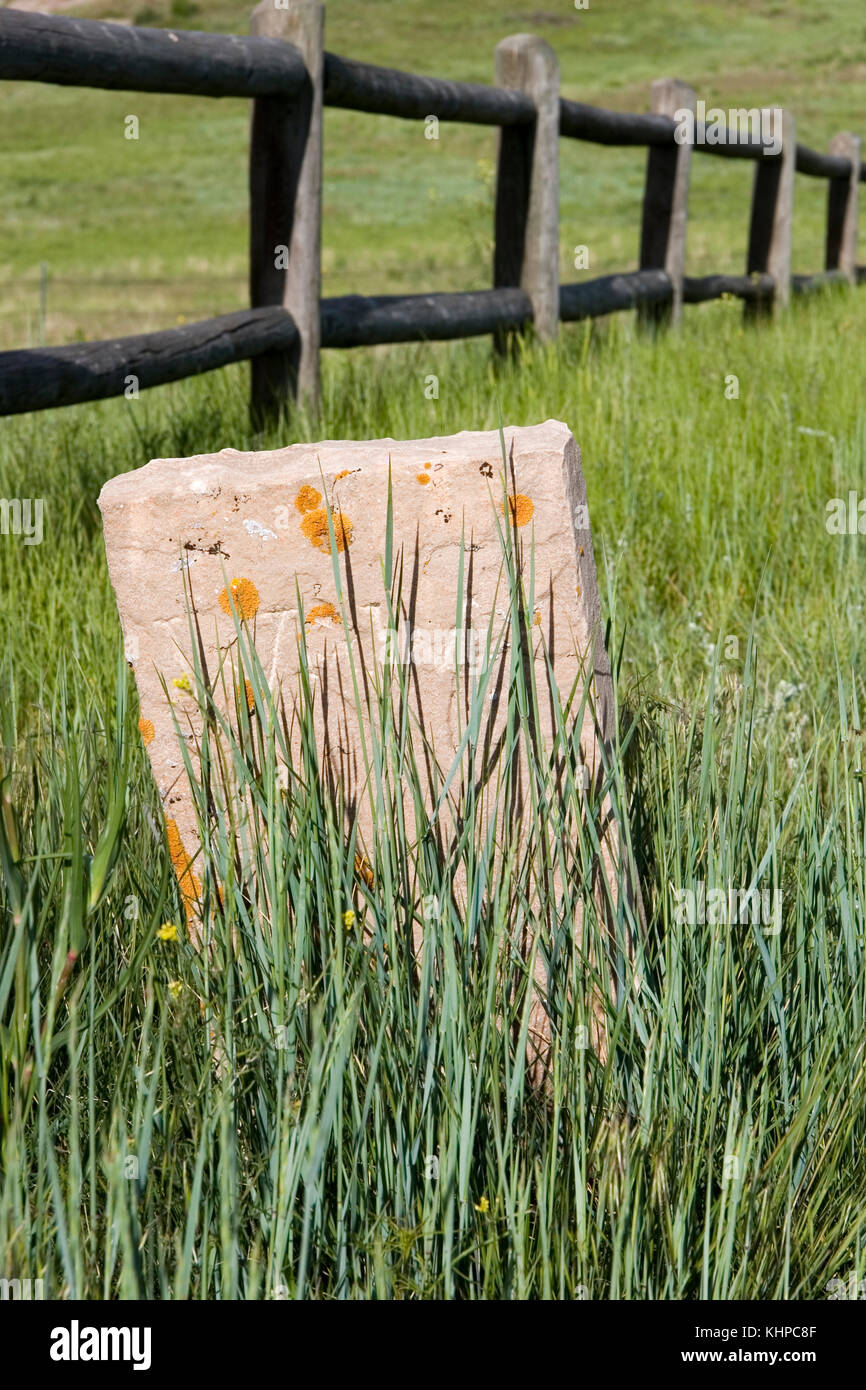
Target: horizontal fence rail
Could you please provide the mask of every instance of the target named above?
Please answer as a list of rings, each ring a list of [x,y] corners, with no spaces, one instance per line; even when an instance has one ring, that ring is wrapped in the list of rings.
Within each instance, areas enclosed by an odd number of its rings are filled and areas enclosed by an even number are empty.
[[[778,112],[779,143],[698,123],[693,89],[667,78],[653,84],[652,110],[646,114],[612,111],[560,97],[558,63],[550,46],[527,34],[505,40],[497,47],[495,86],[415,75],[331,54],[323,48],[323,9],[318,0],[264,0],[253,13],[251,37],[153,29],[0,9],[0,78],[106,89],[252,99],[253,113],[250,153],[251,309],[176,328],[99,342],[0,353],[0,414],[13,414],[127,394],[248,359],[252,363],[254,415],[273,416],[299,395],[318,400],[319,347],[344,348],[492,335],[498,351],[530,327],[541,339],[554,337],[557,325],[634,309],[645,324],[678,323],[682,305],[732,297],[743,301],[747,318],[772,312],[792,295],[866,280],[866,269],[857,265],[857,188],[866,178],[859,138],[841,132],[823,154],[796,141],[791,114]],[[500,131],[496,198],[494,288],[468,292],[320,298],[322,108],[328,106],[418,121],[441,120],[493,126]],[[564,285],[558,283],[558,144],[560,138],[648,150],[638,270]],[[755,164],[747,274],[686,277],[684,270],[690,160],[695,153],[750,160]],[[790,274],[794,173],[827,180],[828,198],[825,269],[812,275]],[[687,141],[677,127],[684,110],[692,113],[693,132]],[[287,265],[273,253],[288,250]]]
[[[122,338],[59,347],[0,352],[0,417],[106,399],[169,383],[273,352],[291,350],[299,335],[291,315],[281,307],[268,307],[234,313],[175,328]],[[524,329],[533,321],[530,297],[517,288],[484,291],[377,297],[348,296],[325,299],[321,305],[321,346],[339,348],[468,338]],[[670,304],[674,286],[664,271],[637,271],[560,287],[560,319],[573,323],[641,305]],[[685,279],[684,297],[687,303],[702,303],[728,296],[751,302],[771,299],[774,287],[773,277],[712,275]],[[848,283],[837,271],[793,278],[792,291],[801,295],[830,283]]]
[[[290,96],[298,92],[307,78],[302,56],[280,40],[143,28],[1,9],[0,14],[0,78],[118,90],[224,97]]]
[[[268,351],[290,351],[298,335],[291,316],[281,309],[263,308],[240,311],[180,327],[116,339],[0,353],[0,414],[13,414],[125,395],[135,397],[140,389],[162,385],[259,356]]]
[[[851,161],[845,157],[821,154],[797,143],[796,150],[796,171],[803,174],[826,179],[847,178],[851,172]],[[866,165],[860,164],[858,175],[859,181],[866,181]]]
[[[433,112],[438,119],[503,127],[518,124],[531,124],[535,116],[535,105],[525,94],[490,86],[418,76],[324,53],[324,105],[408,119],[423,120]]]
[[[580,103],[563,98],[560,104],[560,132],[563,137],[612,146],[672,147],[676,145],[677,124],[672,118],[660,115],[623,113]],[[706,125],[695,124],[694,152],[714,156],[756,160],[774,157],[765,153],[765,146],[761,140],[726,139],[712,144],[706,142]],[[796,169],[799,173],[827,179],[849,177],[851,170],[851,161],[841,156],[825,155],[798,143],[796,147]],[[866,181],[866,161],[859,168],[859,181]]]

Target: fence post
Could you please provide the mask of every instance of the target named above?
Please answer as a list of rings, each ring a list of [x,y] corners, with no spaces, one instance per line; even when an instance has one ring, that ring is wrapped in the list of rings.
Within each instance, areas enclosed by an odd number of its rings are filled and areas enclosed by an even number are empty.
[[[495,50],[495,78],[498,86],[525,91],[535,102],[537,115],[534,123],[500,128],[495,207],[494,287],[521,287],[532,301],[534,333],[544,342],[557,337],[559,314],[559,66],[556,54],[546,42],[532,35],[519,34],[500,41]],[[494,341],[497,352],[505,351],[510,334],[497,332]]]
[[[322,129],[324,6],[321,0],[284,0],[278,9],[276,0],[262,0],[251,15],[251,33],[256,36],[281,38],[297,46],[305,61],[308,79],[297,98],[265,97],[253,101],[249,171],[250,205],[250,290],[252,306],[282,305],[291,313],[300,334],[292,351],[263,354],[251,360],[251,414],[257,426],[277,418],[294,397],[314,410],[319,402],[321,247]]]
[[[781,136],[781,154],[773,159],[762,156],[756,165],[753,190],[746,273],[769,273],[774,279],[774,288],[771,300],[745,301],[744,316],[748,321],[766,315],[778,307],[786,307],[790,298],[794,184],[796,157],[796,135],[794,118],[791,112],[775,109],[773,113],[774,138]]]
[[[858,226],[858,200],[861,156],[860,151],[860,138],[848,132],[840,132],[831,139],[829,154],[849,158],[852,166],[850,176],[829,180],[828,197],[825,266],[826,270],[838,270],[844,273],[852,285],[856,285]]]
[[[640,269],[664,269],[671,279],[673,290],[672,301],[638,306],[638,320],[645,325],[653,324],[678,326],[682,318],[683,284],[685,272],[686,239],[691,156],[691,142],[685,141],[672,147],[650,147],[647,160],[640,247]],[[689,85],[676,79],[663,78],[652,82],[651,107],[653,113],[673,117],[680,111],[695,112],[695,92]]]

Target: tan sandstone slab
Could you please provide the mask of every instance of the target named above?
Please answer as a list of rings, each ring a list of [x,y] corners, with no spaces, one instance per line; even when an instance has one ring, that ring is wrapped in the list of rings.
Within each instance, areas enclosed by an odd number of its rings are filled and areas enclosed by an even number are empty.
[[[329,539],[327,503],[330,507],[353,652],[362,670],[381,669],[385,654],[411,653],[409,695],[414,723],[442,777],[454,760],[484,660],[485,635],[503,631],[508,619],[507,585],[503,573],[503,526],[507,523],[527,583],[530,554],[534,568],[532,657],[539,686],[546,685],[546,652],[562,696],[590,681],[579,742],[588,777],[597,778],[612,731],[613,693],[604,639],[580,452],[566,424],[550,421],[534,427],[505,429],[506,470],[499,432],[469,432],[427,440],[326,441],[259,453],[230,450],[191,458],[158,460],[106,483],[100,498],[109,568],[140,699],[144,735],[166,816],[173,859],[187,899],[195,889],[196,824],[175,729],[177,719],[193,748],[201,723],[193,690],[182,688],[193,670],[188,605],[194,603],[201,657],[210,674],[224,665],[237,639],[235,612],[245,619],[273,695],[291,715],[298,705],[299,636],[304,629],[314,692],[316,731],[324,768],[341,790],[364,839],[370,832],[359,731]],[[393,510],[393,549],[403,566],[400,630],[396,636],[388,616],[383,577],[389,483]],[[492,678],[484,709],[493,772],[508,693]],[[608,816],[601,863],[613,893],[621,842],[617,824]],[[550,700],[540,698],[540,738],[548,748],[553,737]],[[462,548],[464,585],[461,631],[454,637]]]

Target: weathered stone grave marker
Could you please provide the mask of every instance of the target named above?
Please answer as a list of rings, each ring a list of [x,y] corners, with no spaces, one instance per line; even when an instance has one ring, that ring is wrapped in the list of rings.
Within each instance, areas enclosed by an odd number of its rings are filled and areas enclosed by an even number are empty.
[[[271,691],[296,739],[302,628],[313,689],[314,720],[323,773],[340,789],[370,861],[374,859],[361,739],[369,734],[368,713],[355,702],[348,660],[351,653],[362,678],[389,663],[408,663],[407,691],[422,778],[441,787],[459,751],[476,684],[490,663],[479,742],[489,750],[481,779],[495,787],[508,703],[506,650],[510,603],[503,556],[510,541],[525,587],[534,584],[526,657],[539,689],[536,743],[549,750],[555,735],[547,660],[563,700],[573,693],[572,712],[580,711],[580,754],[588,782],[601,785],[613,731],[613,689],[603,633],[580,452],[566,425],[550,420],[541,426],[504,429],[505,463],[498,431],[421,440],[328,441],[255,454],[226,450],[214,455],[159,460],[107,482],[100,497],[110,573],[140,697],[142,730],[166,817],[170,852],[192,925],[201,888],[196,818],[176,729],[184,730],[191,753],[202,726],[193,673],[197,663],[212,682],[237,641],[239,621],[251,637]],[[608,906],[633,877],[622,874],[623,839],[607,798],[600,822],[599,878],[606,878]],[[403,573],[399,614],[389,613],[383,565],[390,489],[393,524],[392,552]],[[540,1003],[534,1006],[532,1031],[542,1045],[549,1027]],[[524,810],[517,799],[508,812],[518,826]],[[505,634],[497,669],[490,654]]]

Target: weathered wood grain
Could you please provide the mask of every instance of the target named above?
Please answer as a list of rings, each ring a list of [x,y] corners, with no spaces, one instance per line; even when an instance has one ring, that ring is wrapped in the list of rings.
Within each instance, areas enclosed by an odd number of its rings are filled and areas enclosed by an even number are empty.
[[[685,268],[688,196],[692,147],[688,142],[671,146],[650,148],[647,159],[639,257],[641,270],[664,269],[670,278],[672,293],[668,300],[642,302],[638,313],[639,321],[646,325],[679,325],[682,312],[683,280]],[[653,113],[673,119],[677,111],[694,111],[696,96],[690,85],[675,79],[664,78],[653,81],[651,99]]]
[[[845,160],[850,165],[847,174],[829,181],[825,255],[825,269],[842,271],[851,285],[856,285],[860,151],[860,138],[849,132],[840,132],[831,139],[830,150],[832,155]]]
[[[763,160],[756,165],[753,189],[750,230],[747,257],[747,275],[768,273],[773,277],[775,288],[771,299],[747,300],[743,308],[747,318],[764,315],[787,305],[790,295],[794,184],[796,157],[795,120],[789,111],[776,111],[775,119],[781,122],[782,151],[778,157]]]
[[[288,351],[258,356],[252,368],[251,413],[256,426],[278,417],[293,399],[300,399],[315,411],[319,397],[321,258],[322,111],[324,8],[320,0],[293,0],[289,9],[276,10],[270,0],[263,0],[252,13],[251,25],[256,35],[290,43],[303,59],[306,79],[293,97],[259,97],[253,104],[250,144],[250,290],[252,306],[280,305],[292,315],[299,332]]]
[[[559,173],[559,65],[554,51],[546,42],[531,35],[517,35],[504,39],[496,46],[496,80],[502,87],[523,92],[531,99],[537,115],[533,124],[507,127],[500,130],[495,205],[494,287],[520,287],[531,300],[535,334],[545,342],[557,337],[559,304]],[[510,336],[499,331],[495,339],[498,352],[506,350]]]

